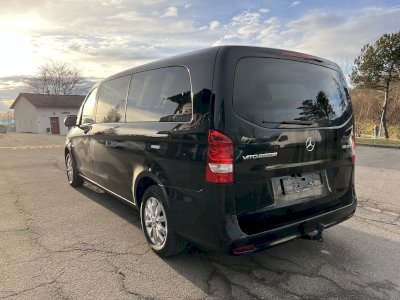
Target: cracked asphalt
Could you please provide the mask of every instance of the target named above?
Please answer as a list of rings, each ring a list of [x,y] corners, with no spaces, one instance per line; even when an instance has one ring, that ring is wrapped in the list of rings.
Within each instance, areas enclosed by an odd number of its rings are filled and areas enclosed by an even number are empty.
[[[0,299],[223,299],[400,299],[400,197],[399,193],[400,173],[400,150],[365,147],[357,147],[356,185],[359,202],[358,210],[353,218],[324,232],[324,243],[301,240],[296,240],[263,252],[237,257],[205,251],[197,248],[175,257],[163,260],[150,250],[141,231],[138,211],[88,185],[75,190],[68,185],[64,171],[63,148],[64,136],[7,133],[0,135]]]

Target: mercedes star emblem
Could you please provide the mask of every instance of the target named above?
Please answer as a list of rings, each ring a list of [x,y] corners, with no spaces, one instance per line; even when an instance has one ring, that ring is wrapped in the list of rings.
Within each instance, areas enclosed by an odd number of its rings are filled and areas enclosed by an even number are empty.
[[[306,143],[306,150],[311,152],[312,151],[314,150],[316,144],[313,138],[312,137],[308,137],[310,138],[307,138]]]

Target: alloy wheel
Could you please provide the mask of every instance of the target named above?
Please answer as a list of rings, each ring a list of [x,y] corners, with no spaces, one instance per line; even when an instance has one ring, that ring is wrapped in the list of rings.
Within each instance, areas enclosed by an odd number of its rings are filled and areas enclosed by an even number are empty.
[[[66,162],[67,176],[69,181],[71,182],[73,179],[74,172],[73,167],[73,163],[72,158],[70,154],[69,153],[66,157]]]
[[[159,200],[154,197],[150,197],[145,203],[144,216],[145,226],[147,234],[149,238],[154,245],[158,247],[162,247],[166,241],[167,235],[167,221],[165,211],[163,206]]]

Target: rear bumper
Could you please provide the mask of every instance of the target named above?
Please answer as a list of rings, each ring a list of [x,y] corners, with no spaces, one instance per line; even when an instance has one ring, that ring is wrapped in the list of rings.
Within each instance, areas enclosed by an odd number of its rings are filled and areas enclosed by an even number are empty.
[[[275,228],[251,234],[246,234],[239,224],[238,218],[234,212],[234,202],[231,201],[234,194],[234,187],[229,185],[214,185],[197,192],[185,190],[173,191],[170,195],[170,203],[177,232],[187,239],[199,244],[204,247],[211,250],[229,252],[233,254],[238,254],[232,250],[242,247],[252,245],[248,250],[240,253],[262,250],[283,243],[314,231],[319,228],[327,228],[349,219],[355,212],[357,204],[357,200],[353,187],[343,196],[345,205],[324,211],[313,215],[305,216],[300,219],[290,221]]]
[[[314,216],[300,220],[295,221],[292,223],[259,233],[250,235],[243,234],[239,239],[232,240],[229,246],[229,250],[232,254],[234,249],[249,245],[253,245],[248,252],[251,251],[256,251],[268,248],[294,239],[315,231],[316,230],[325,229],[342,222],[350,218],[354,215],[356,209],[357,203],[356,197],[354,193],[352,193],[352,202],[348,205]]]

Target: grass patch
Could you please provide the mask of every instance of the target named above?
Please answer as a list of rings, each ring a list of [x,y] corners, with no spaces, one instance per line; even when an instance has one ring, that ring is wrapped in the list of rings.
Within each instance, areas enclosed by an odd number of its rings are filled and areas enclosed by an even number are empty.
[[[390,140],[380,138],[376,139],[368,138],[356,138],[356,144],[369,145],[381,145],[395,147],[400,147],[400,140],[394,140],[388,139]]]

